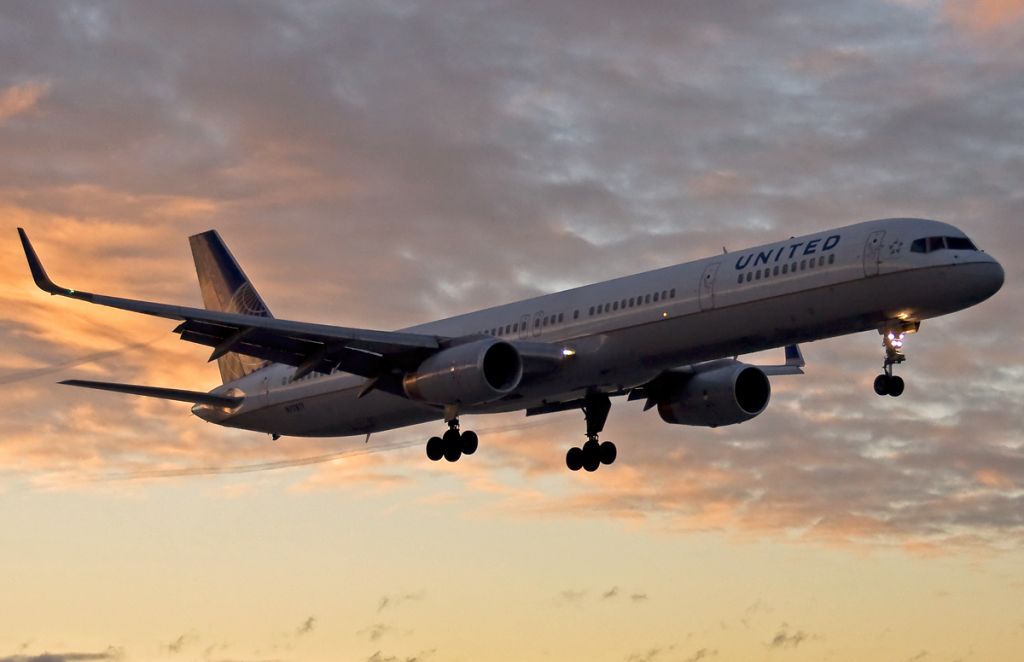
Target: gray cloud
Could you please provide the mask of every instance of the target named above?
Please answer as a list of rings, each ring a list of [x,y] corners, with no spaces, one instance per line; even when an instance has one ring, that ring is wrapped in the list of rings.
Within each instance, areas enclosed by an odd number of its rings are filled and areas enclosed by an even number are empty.
[[[686,658],[685,662],[695,662],[717,656],[718,654],[717,649],[712,649],[702,648],[694,652],[690,657]]]
[[[419,591],[396,594],[392,594],[383,596],[379,599],[378,604],[377,612],[381,612],[387,608],[394,608],[406,602],[422,600],[425,596],[425,591]]]
[[[118,660],[124,658],[124,651],[118,648],[110,647],[106,651],[98,652],[43,653],[39,655],[31,656],[19,654],[0,658],[0,662],[79,662],[109,660]]]
[[[359,631],[356,633],[366,635],[371,642],[377,641],[390,632],[394,630],[393,627],[383,623],[376,623]]]
[[[300,636],[309,633],[313,631],[316,623],[316,619],[314,616],[310,616],[304,620],[302,624],[296,629],[296,634]]]
[[[791,633],[789,633],[787,624],[783,624],[780,629],[774,636],[768,646],[773,649],[790,648],[795,648],[811,637],[800,629]]]
[[[436,649],[423,651],[411,656],[404,656],[388,655],[383,653],[379,650],[375,652],[366,658],[366,662],[422,662],[432,656]]]
[[[1001,259],[1024,251],[1019,183],[1024,177],[1024,36],[980,41],[926,3],[873,2],[836,9],[806,0],[673,3],[532,3],[449,0],[426,7],[386,3],[350,8],[317,2],[215,4],[189,0],[165,5],[95,2],[13,3],[0,7],[0,97],[19,112],[4,114],[0,204],[38,216],[50,251],[77,257],[74,276],[185,303],[198,301],[183,235],[217,225],[279,316],[374,327],[396,327],[514,299],[842,223],[898,214],[933,216],[956,222]],[[865,335],[808,345],[809,374],[797,381],[778,380],[770,411],[747,425],[714,431],[672,428],[617,401],[607,430],[620,443],[620,462],[643,480],[609,470],[579,486],[543,512],[643,517],[683,530],[718,528],[752,534],[932,550],[962,546],[1018,547],[1023,539],[1022,351],[1014,333],[1024,325],[1024,265],[1008,259],[1005,291],[978,309],[926,323],[909,347],[908,391],[901,401],[875,400],[869,385],[880,359],[876,339]],[[188,425],[160,408],[126,418],[121,399],[39,388],[30,380],[49,367],[5,370],[15,411],[6,429],[12,453],[0,468],[105,466],[118,476],[165,470],[168,463],[212,469],[263,463],[265,453],[229,431],[198,446],[165,436]],[[108,346],[59,348],[38,314],[53,303],[4,297],[3,346],[29,366],[47,366],[110,350]],[[510,443],[495,435],[484,442],[489,462],[535,475],[565,471],[551,441],[579,431],[551,416],[544,434]],[[93,367],[137,380],[187,359],[201,367],[205,352],[163,344],[149,351],[103,357]],[[83,402],[111,428],[88,439],[67,411]],[[12,243],[4,282],[27,282],[21,257]],[[296,458],[327,456],[328,445],[310,441],[292,446]],[[535,509],[512,498],[506,508]]]

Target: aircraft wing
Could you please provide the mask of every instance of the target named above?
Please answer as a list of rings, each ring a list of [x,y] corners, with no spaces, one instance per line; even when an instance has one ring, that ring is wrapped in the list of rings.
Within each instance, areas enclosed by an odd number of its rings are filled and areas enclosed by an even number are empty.
[[[174,331],[184,340],[213,347],[210,361],[229,352],[233,352],[298,367],[296,378],[314,371],[328,373],[336,369],[367,377],[378,377],[394,369],[412,370],[428,356],[439,349],[444,338],[422,334],[351,328],[216,311],[101,295],[58,286],[49,278],[24,230],[17,228],[33,278],[38,287],[52,295],[64,296],[114,308],[180,321]]]

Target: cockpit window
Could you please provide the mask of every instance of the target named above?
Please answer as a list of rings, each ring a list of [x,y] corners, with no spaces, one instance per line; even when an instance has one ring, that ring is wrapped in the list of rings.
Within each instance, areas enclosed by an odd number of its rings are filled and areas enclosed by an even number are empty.
[[[962,250],[977,251],[976,246],[967,237],[928,237],[915,240],[911,243],[911,252],[922,253],[929,253],[935,251],[946,249],[953,250]]]
[[[965,237],[947,237],[946,239],[947,247],[951,250],[961,250],[976,251],[977,249],[971,240]]]

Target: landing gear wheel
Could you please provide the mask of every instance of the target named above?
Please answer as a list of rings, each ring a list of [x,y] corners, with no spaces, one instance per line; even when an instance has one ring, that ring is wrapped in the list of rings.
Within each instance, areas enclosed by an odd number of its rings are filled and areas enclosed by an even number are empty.
[[[467,455],[472,455],[478,449],[478,437],[476,433],[472,431],[466,431],[461,434],[460,449],[462,454]]]
[[[894,376],[889,379],[888,386],[888,395],[894,397],[899,397],[904,392],[905,386],[904,380],[898,376]]]
[[[461,448],[461,435],[457,429],[449,429],[442,437],[444,449],[444,458],[449,462],[455,462],[460,458],[462,453]]]
[[[578,471],[583,468],[584,460],[584,454],[582,449],[578,447],[571,447],[566,454],[566,466],[572,471]]]
[[[426,454],[431,461],[439,461],[444,455],[444,441],[439,437],[434,436],[429,439],[426,445]]]
[[[607,441],[599,443],[599,459],[602,464],[609,465],[613,463],[617,456],[617,449],[614,443]]]
[[[601,463],[600,443],[595,439],[590,439],[582,446],[583,462],[583,467],[586,471],[591,472],[596,471]]]
[[[890,377],[884,373],[876,377],[874,381],[874,390],[878,396],[884,396],[889,393],[890,383]]]

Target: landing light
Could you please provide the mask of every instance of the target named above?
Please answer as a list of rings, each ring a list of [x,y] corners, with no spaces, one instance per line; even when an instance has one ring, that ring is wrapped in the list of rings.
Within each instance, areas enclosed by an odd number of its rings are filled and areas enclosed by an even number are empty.
[[[573,356],[577,353],[574,349],[566,347],[568,348],[562,348],[562,355],[565,357],[569,357]]]

